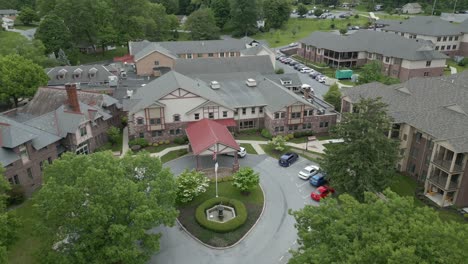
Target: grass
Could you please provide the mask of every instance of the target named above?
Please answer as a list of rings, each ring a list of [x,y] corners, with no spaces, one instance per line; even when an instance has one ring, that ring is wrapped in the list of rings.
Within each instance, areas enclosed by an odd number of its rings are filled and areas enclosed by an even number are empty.
[[[161,144],[157,146],[153,146],[151,145],[147,147],[141,149],[141,150],[145,150],[151,153],[157,153],[162,151],[167,148],[176,146],[180,146],[172,142],[168,144]]]
[[[267,41],[271,47],[275,47],[284,46],[290,43],[295,42],[310,35],[313,31],[328,31],[333,30],[330,25],[335,24],[335,30],[346,28],[348,23],[354,26],[364,26],[368,24],[368,19],[364,17],[355,18],[351,17],[348,19],[336,19],[333,21],[329,19],[290,18],[283,28],[278,30],[253,35],[252,38],[257,39],[262,39]],[[294,30],[296,34],[293,34]]]
[[[242,140],[248,140],[263,141],[267,141],[269,140],[263,137],[262,138],[260,131],[253,131],[254,130],[250,131],[237,133],[235,135],[235,139]]]
[[[335,139],[333,136],[329,135],[324,135],[326,136],[317,136],[317,140],[322,141],[322,140],[326,140]]]
[[[340,83],[344,85],[351,86],[356,86],[356,83],[351,81],[352,80],[339,80]]]
[[[102,53],[92,54],[85,54],[78,52],[77,59],[78,64],[88,64],[90,63],[104,61],[113,60],[114,57],[117,57],[122,56],[128,53],[128,51],[126,47],[116,47],[116,49],[114,50],[106,51],[103,55]]]
[[[240,146],[245,148],[248,154],[258,154],[256,150],[255,150],[251,144],[247,143],[243,143],[239,144]]]
[[[239,190],[232,186],[232,181],[218,182],[218,190],[219,196],[231,198],[241,201],[245,204],[248,214],[247,220],[243,226],[234,231],[222,234],[205,229],[198,224],[195,219],[195,210],[199,205],[208,199],[215,197],[215,184],[210,184],[207,191],[190,202],[179,206],[180,213],[178,218],[182,225],[193,235],[205,243],[210,245],[219,247],[231,245],[233,244],[243,237],[251,228],[255,223],[260,215],[263,207],[264,199],[263,193],[258,185],[248,196],[241,194]]]
[[[266,144],[260,144],[260,146],[265,152],[268,155],[275,159],[279,159],[280,156],[285,153],[292,149],[291,148],[290,146],[285,146],[285,149],[282,151],[281,152],[274,149],[273,146]]]
[[[457,69],[457,73],[462,72],[468,69],[468,65],[463,66],[459,66],[457,62],[456,62],[452,59],[448,59],[447,61],[447,65],[453,67],[455,67]],[[450,75],[450,70],[448,71],[449,73]]]
[[[23,30],[27,30],[35,28],[37,28],[37,25],[14,25],[14,29]]]
[[[166,163],[167,162],[183,156],[187,154],[188,153],[187,149],[178,149],[180,150],[175,150],[171,151],[160,157],[162,163]]]

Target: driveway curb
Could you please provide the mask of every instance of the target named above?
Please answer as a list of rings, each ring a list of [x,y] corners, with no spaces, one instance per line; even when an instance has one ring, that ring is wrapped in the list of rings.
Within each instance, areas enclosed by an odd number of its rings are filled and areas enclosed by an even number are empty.
[[[176,218],[176,220],[180,228],[187,234],[196,241],[202,245],[211,249],[219,250],[223,250],[232,248],[236,246],[244,240],[251,232],[257,225],[262,218],[263,215],[266,208],[266,204],[265,193],[261,184],[259,184],[261,190],[263,194],[264,200],[263,208],[262,209],[261,213],[258,218],[254,224],[247,232],[244,236],[235,243],[232,245],[225,247],[215,247],[207,244],[203,242],[193,235],[179,222],[178,218]]]

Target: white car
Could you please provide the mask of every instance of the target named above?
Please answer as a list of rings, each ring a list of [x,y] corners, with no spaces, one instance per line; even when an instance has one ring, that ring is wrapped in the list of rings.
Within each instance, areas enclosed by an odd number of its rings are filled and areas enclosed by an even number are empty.
[[[316,77],[316,80],[321,83],[325,83],[326,81],[326,77],[324,76],[320,76]]]
[[[237,155],[239,156],[237,157],[244,158],[247,154],[246,149],[244,147],[240,147],[240,151],[238,151]],[[229,156],[233,156],[233,153],[226,153],[225,155]]]
[[[303,70],[302,68],[300,72],[303,73],[310,73],[314,70],[313,69],[307,68],[303,68]]]
[[[298,43],[294,42],[292,43],[291,44],[290,42],[289,47],[294,47],[298,45]]]
[[[318,172],[321,169],[317,166],[313,165],[309,165],[303,169],[298,173],[298,177],[304,180],[307,180]]]

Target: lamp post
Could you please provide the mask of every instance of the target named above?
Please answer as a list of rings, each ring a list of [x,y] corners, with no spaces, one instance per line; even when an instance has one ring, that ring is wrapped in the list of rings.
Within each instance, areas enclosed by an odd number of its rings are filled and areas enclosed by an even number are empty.
[[[218,167],[218,163],[219,162],[215,161],[215,179],[216,195],[216,199],[218,196],[218,179],[217,175]]]

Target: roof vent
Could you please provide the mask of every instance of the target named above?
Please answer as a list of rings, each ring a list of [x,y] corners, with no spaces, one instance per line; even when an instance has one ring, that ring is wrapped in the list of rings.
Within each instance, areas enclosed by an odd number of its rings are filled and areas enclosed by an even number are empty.
[[[220,83],[216,81],[211,81],[210,85],[212,89],[217,90],[215,89],[220,89],[221,87]]]
[[[246,83],[248,87],[256,87],[257,85],[256,80],[252,78],[248,78],[250,79],[247,79]]]

